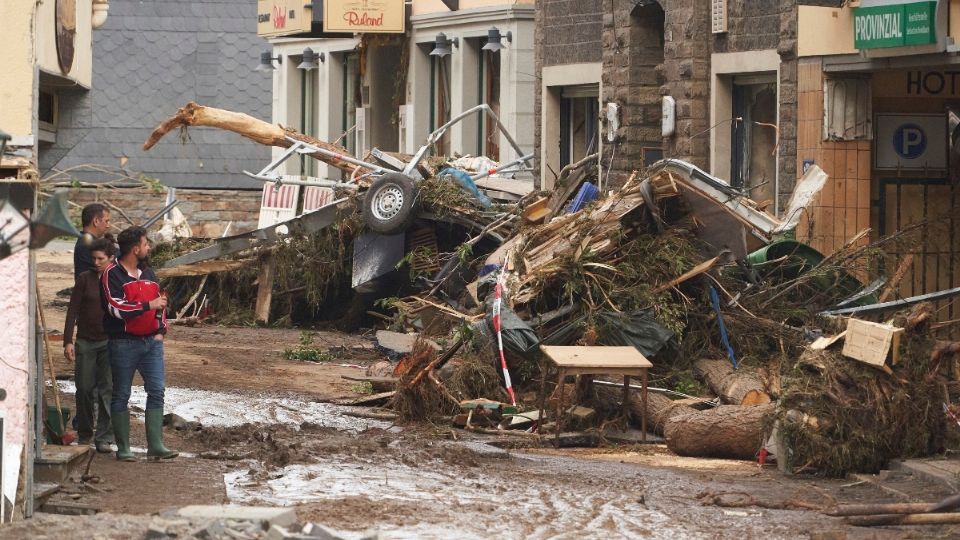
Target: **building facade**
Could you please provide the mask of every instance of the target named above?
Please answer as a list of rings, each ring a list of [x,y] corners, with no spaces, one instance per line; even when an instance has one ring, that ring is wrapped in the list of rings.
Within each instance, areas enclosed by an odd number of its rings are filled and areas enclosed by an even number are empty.
[[[425,141],[427,135],[462,112],[484,103],[491,107],[525,153],[534,152],[534,6],[532,1],[466,0],[446,3],[439,0],[416,0],[404,8],[403,2],[382,2],[388,22],[396,23],[386,31],[375,24],[324,32],[324,8],[329,14],[343,8],[344,2],[305,3],[260,0],[258,11],[261,35],[269,39],[273,85],[273,120],[320,139],[344,145],[352,154],[363,157],[372,149],[413,154]],[[457,124],[437,143],[436,154],[484,155],[496,161],[509,161],[519,157],[489,119],[476,115]],[[340,171],[310,160],[297,163],[287,162],[287,174],[305,174],[322,178],[340,178]],[[484,50],[491,28],[500,32],[499,50]],[[303,65],[307,49],[317,55],[315,65]],[[282,26],[275,13],[285,14]]]
[[[747,191],[757,200],[767,201],[773,213],[790,194],[795,179],[796,3],[749,0],[741,2],[696,2],[689,0],[592,1],[540,0],[537,15],[538,71],[540,78],[540,120],[541,182],[549,187],[559,168],[589,153],[600,152],[601,179],[607,186],[622,183],[632,171],[666,157],[685,159]],[[664,113],[673,127],[665,130]]]
[[[900,290],[903,295],[921,294],[960,286],[960,187],[960,147],[956,128],[960,123],[960,63],[956,43],[960,36],[960,1],[927,2],[861,0],[858,5],[803,5],[799,7],[797,168],[816,162],[831,178],[798,230],[798,238],[828,253],[840,248],[865,229],[871,233],[862,243],[900,232],[906,241],[889,243],[884,247],[896,256],[883,271],[891,277],[908,256],[913,260],[905,264]],[[943,320],[956,319],[960,308],[956,303],[940,303],[937,315]]]
[[[169,0],[150,2],[111,0],[110,17],[93,37],[92,86],[77,90],[41,83],[41,95],[48,95],[63,112],[52,119],[41,142],[40,173],[79,168],[73,176],[81,180],[99,181],[103,175],[81,168],[85,164],[122,168],[156,178],[169,187],[203,189],[258,189],[261,184],[243,175],[243,170],[258,170],[269,158],[271,150],[220,130],[194,130],[186,142],[174,137],[162,140],[148,152],[141,147],[153,129],[188,101],[241,112],[269,121],[272,85],[269,75],[255,71],[257,55],[265,43],[256,35],[254,17],[257,8],[252,0],[240,2],[209,0]]]
[[[0,34],[4,35],[3,73],[0,82],[0,130],[9,136],[4,153],[0,153],[0,242],[0,282],[5,286],[0,301],[0,391],[0,523],[31,515],[33,510],[32,479],[34,456],[39,455],[41,436],[39,395],[43,392],[41,362],[36,340],[34,259],[25,244],[29,238],[29,230],[20,228],[37,206],[37,163],[48,122],[58,111],[40,90],[42,85],[55,85],[62,88],[90,89],[92,82],[92,41],[95,30],[106,21],[108,7],[105,0],[78,0],[66,2],[0,2]]]

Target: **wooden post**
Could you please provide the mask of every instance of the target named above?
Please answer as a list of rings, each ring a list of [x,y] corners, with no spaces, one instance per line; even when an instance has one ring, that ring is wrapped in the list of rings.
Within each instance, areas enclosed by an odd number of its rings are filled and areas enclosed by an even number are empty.
[[[647,424],[647,417],[648,397],[647,393],[648,385],[648,370],[643,368],[642,375],[642,387],[641,394],[642,404],[641,427],[642,432],[641,437],[641,442],[646,444]]]
[[[623,390],[622,413],[624,424],[624,432],[626,432],[628,428],[629,423],[628,419],[629,413],[630,385],[630,376],[624,376],[623,386]]]
[[[255,319],[257,323],[265,325],[269,323],[272,296],[275,274],[275,260],[272,253],[268,252],[260,257],[259,265],[258,284],[258,289],[255,310]]]

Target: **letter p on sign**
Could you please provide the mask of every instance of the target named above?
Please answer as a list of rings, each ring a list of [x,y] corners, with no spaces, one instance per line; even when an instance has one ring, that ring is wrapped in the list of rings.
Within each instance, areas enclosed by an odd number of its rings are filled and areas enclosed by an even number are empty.
[[[904,159],[915,159],[921,156],[927,148],[927,139],[926,135],[921,127],[915,124],[903,124],[894,131],[893,145],[895,152]]]

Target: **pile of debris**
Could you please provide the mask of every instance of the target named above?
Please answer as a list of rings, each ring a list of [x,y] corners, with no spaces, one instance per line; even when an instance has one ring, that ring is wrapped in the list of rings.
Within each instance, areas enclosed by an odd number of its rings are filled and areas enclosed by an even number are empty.
[[[955,342],[937,342],[931,306],[921,300],[942,301],[960,290],[882,303],[895,292],[902,272],[864,287],[862,281],[895,266],[884,250],[913,241],[922,224],[869,244],[866,230],[829,257],[792,238],[801,216],[829,178],[815,165],[804,174],[780,220],[727,183],[687,163],[668,159],[632,176],[621,186],[600,188],[594,155],[561,170],[555,191],[541,194],[519,181],[530,156],[499,166],[472,159],[425,158],[448,125],[435,132],[414,157],[373,151],[366,161],[351,157],[342,149],[249,117],[190,104],[157,130],[147,146],[176,126],[221,126],[263,143],[283,146],[349,172],[350,181],[295,180],[272,172],[285,157],[252,177],[267,181],[329,187],[336,194],[329,203],[300,217],[171,258],[163,272],[193,280],[170,286],[173,302],[194,301],[209,285],[210,263],[224,264],[219,282],[236,278],[236,292],[214,302],[215,311],[238,302],[260,317],[278,297],[288,299],[287,321],[313,320],[324,307],[352,295],[354,316],[371,313],[392,330],[416,333],[420,338],[388,373],[375,373],[371,380],[396,384],[392,407],[405,419],[446,419],[475,431],[525,433],[528,438],[575,429],[595,440],[612,436],[610,426],[645,425],[679,455],[775,460],[786,469],[836,475],[851,471],[875,471],[890,458],[927,455],[944,449],[950,403],[960,386]],[[558,366],[543,354],[544,346],[579,346],[583,355],[606,356],[603,347],[630,346],[651,362],[652,387],[641,392],[579,371],[575,379],[548,383]],[[294,320],[296,298],[308,305],[306,319]],[[259,262],[238,274],[235,261]]]

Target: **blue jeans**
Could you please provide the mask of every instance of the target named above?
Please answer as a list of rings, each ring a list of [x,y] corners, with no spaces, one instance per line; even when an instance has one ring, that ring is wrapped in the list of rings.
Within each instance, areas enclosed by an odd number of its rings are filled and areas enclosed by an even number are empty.
[[[147,394],[146,410],[162,409],[164,405],[164,373],[163,342],[152,337],[109,339],[110,364],[112,369],[113,391],[110,410],[115,413],[127,411],[135,371],[139,371],[144,383],[144,387]]]

